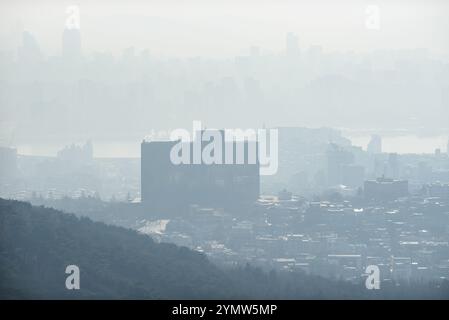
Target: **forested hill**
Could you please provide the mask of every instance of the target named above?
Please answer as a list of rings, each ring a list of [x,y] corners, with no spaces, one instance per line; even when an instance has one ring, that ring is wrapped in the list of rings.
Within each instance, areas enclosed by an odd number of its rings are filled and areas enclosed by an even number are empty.
[[[212,264],[200,253],[170,244],[156,243],[148,236],[140,234],[133,230],[108,225],[52,209],[33,206],[24,202],[0,199],[0,299],[42,299],[110,298],[171,299],[252,298],[256,299],[347,298],[449,298],[448,282],[436,284],[395,285],[389,286],[382,284],[381,290],[367,290],[362,279],[360,284],[351,284],[299,273],[265,273],[259,269],[247,266],[230,270],[223,270]],[[67,275],[65,271],[68,265],[77,265],[80,270],[80,290],[67,290],[65,284]]]
[[[124,228],[110,226],[44,207],[34,207],[27,203],[0,199],[0,294],[2,298],[164,298],[226,297],[231,291],[230,282],[225,274],[211,263],[202,255],[188,249],[169,244],[157,244],[149,237]],[[80,290],[67,290],[65,286],[66,274],[66,265],[77,265],[80,270]]]

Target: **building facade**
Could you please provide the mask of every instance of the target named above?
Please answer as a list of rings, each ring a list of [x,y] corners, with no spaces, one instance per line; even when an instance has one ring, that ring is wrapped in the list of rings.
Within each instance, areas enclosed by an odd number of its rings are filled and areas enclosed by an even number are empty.
[[[249,161],[249,151],[248,142],[228,142],[221,144],[223,148],[232,144],[233,154],[233,159],[236,160],[236,152],[239,147],[243,147],[244,153],[244,162],[227,164],[225,162],[208,164],[203,161],[194,164],[194,143],[186,143],[186,147],[190,150],[189,155],[191,161],[188,163],[174,164],[170,156],[172,149],[180,141],[153,141],[149,142],[143,141],[141,145],[141,193],[142,203],[147,207],[159,210],[167,211],[179,208],[185,208],[195,203],[202,206],[219,207],[237,206],[252,203],[258,199],[260,190],[259,160],[254,163]],[[207,141],[201,141],[200,146],[201,153],[207,145]],[[224,161],[225,153],[221,152]]]

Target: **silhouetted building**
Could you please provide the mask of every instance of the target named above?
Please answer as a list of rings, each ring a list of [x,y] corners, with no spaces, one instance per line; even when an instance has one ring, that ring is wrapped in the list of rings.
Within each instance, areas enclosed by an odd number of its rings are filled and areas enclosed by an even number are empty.
[[[65,147],[61,150],[57,152],[57,158],[64,161],[69,164],[71,163],[82,164],[89,162],[93,159],[93,147],[91,141],[87,141],[83,146],[78,146],[74,144]]]
[[[257,46],[251,46],[250,49],[250,54],[251,58],[259,58],[260,54],[260,48]]]
[[[286,55],[292,57],[297,56],[299,53],[299,45],[298,36],[295,34],[291,32],[288,32],[286,36]]]
[[[81,37],[79,29],[74,28],[72,29],[65,28],[63,33],[62,44],[62,55],[65,59],[72,60],[77,60],[81,58]]]
[[[429,196],[433,197],[448,198],[449,200],[449,184],[433,183],[427,186],[426,185],[427,192]]]
[[[369,199],[384,200],[389,200],[396,199],[400,197],[408,196],[408,181],[404,180],[397,180],[385,178],[377,178],[379,179],[365,181],[364,186],[364,192],[365,198]]]
[[[390,153],[388,157],[388,173],[385,175],[392,177],[393,179],[397,179],[399,176],[399,165],[398,154],[396,153]]]
[[[449,158],[449,139],[448,139],[446,151],[448,152],[446,152]]]
[[[428,183],[432,182],[432,167],[428,162],[420,161],[418,164],[418,181],[422,183]]]
[[[254,164],[249,161],[249,152],[248,141],[236,142],[227,142],[222,144],[223,148],[222,156],[225,160],[225,146],[231,146],[233,150],[233,164],[215,164],[206,164],[202,161],[198,164],[194,164],[194,142],[186,142],[185,146],[190,150],[190,163],[174,164],[170,158],[171,149],[180,141],[155,141],[149,142],[143,141],[141,145],[141,193],[142,201],[146,207],[162,211],[170,211],[177,208],[185,208],[189,205],[194,204],[217,207],[237,206],[252,203],[258,199],[260,186],[259,167],[258,158]],[[242,164],[236,164],[236,149],[243,145],[244,153],[244,160]],[[201,154],[208,142],[201,140],[200,145]]]
[[[365,177],[365,169],[363,166],[350,164],[352,165],[344,165],[341,167],[342,173],[342,184],[349,187],[356,188],[363,186],[364,181]]]
[[[382,153],[382,140],[380,136],[378,135],[372,135],[370,142],[368,144],[367,148],[367,152],[371,154],[377,154]]]
[[[349,168],[348,166],[352,164],[354,160],[354,157],[352,153],[337,145],[338,144],[331,143],[328,147],[326,155],[327,157],[327,165],[328,185],[333,186],[343,184],[344,177],[345,173],[344,171],[344,167]]]
[[[22,34],[22,45],[18,49],[18,57],[21,63],[34,64],[42,62],[43,58],[38,42],[35,38],[31,33],[25,31]]]
[[[431,173],[431,179],[429,180],[442,183],[449,183],[449,170],[447,169],[440,169],[436,170],[432,170]]]

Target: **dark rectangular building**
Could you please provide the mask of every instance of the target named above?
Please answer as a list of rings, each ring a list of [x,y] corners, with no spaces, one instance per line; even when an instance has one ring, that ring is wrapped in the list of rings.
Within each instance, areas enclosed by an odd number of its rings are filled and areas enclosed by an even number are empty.
[[[248,161],[249,157],[248,142],[226,142],[226,145],[233,144],[233,164],[225,164],[225,143],[222,144],[223,148],[222,154],[223,158],[222,164],[206,164],[202,162],[198,164],[193,164],[193,154],[194,150],[193,143],[187,143],[187,147],[190,148],[190,163],[174,164],[170,158],[171,149],[180,141],[153,141],[149,142],[143,141],[141,145],[141,194],[142,202],[146,207],[163,211],[170,211],[180,208],[186,208],[192,204],[214,207],[233,207],[252,203],[258,199],[260,190],[259,162],[252,163]],[[244,163],[236,164],[236,149],[243,146],[244,150]],[[201,152],[207,143],[201,141]]]
[[[408,181],[404,180],[398,180],[383,178],[377,178],[379,179],[365,181],[364,186],[364,192],[365,198],[369,199],[382,200],[393,200],[402,197],[408,196],[409,193],[408,188]]]

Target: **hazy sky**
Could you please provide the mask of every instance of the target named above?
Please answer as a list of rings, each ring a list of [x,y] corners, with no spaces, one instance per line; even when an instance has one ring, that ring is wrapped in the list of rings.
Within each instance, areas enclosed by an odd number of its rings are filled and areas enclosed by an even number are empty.
[[[195,56],[222,58],[248,54],[250,46],[258,46],[262,54],[277,54],[285,51],[285,39],[288,32],[297,33],[301,51],[313,45],[321,45],[324,51],[359,52],[424,48],[449,61],[449,0],[341,0],[290,1],[280,0],[141,0],[69,0],[0,0],[0,58],[5,51],[15,56],[22,41],[22,31],[29,31],[40,44],[41,51],[47,56],[61,55],[62,34],[68,19],[67,7],[78,6],[80,13],[80,28],[83,52],[86,57],[95,52],[111,52],[118,57],[126,48],[135,47],[136,52],[147,48],[153,56],[185,58]],[[251,95],[242,77],[242,91],[250,97],[263,97],[262,102],[233,98],[234,79],[228,82],[227,74],[208,69],[212,76],[203,78],[181,71],[173,76],[162,67],[168,80],[139,83],[133,93],[128,92],[133,83],[109,88],[104,92],[97,84],[83,83],[87,87],[84,99],[77,95],[72,106],[70,88],[64,91],[64,84],[59,82],[57,90],[44,82],[43,87],[14,87],[16,69],[20,64],[12,66],[10,73],[3,73],[11,86],[3,91],[0,125],[7,129],[0,137],[17,144],[30,144],[29,153],[35,153],[33,144],[26,140],[37,135],[29,125],[41,126],[35,115],[47,123],[45,134],[56,132],[64,138],[63,144],[76,140],[72,134],[83,132],[81,139],[95,139],[116,133],[116,128],[122,128],[118,135],[131,132],[141,140],[141,131],[153,128],[175,128],[190,123],[191,118],[218,127],[252,126],[266,124],[270,126],[313,126],[366,127],[381,119],[375,127],[409,125],[415,129],[418,123],[436,125],[424,129],[447,128],[441,119],[447,118],[447,67],[427,62],[422,73],[418,67],[409,72],[405,65],[396,65],[393,70],[401,82],[399,86],[388,74],[384,85],[372,86],[366,81],[353,82],[331,77],[301,85],[290,81],[280,68],[275,73],[259,74],[258,84],[264,93]],[[429,148],[441,147],[447,138],[441,137],[434,144],[422,143]],[[109,107],[108,122],[101,122],[102,110]],[[418,146],[415,142],[400,141],[400,146]],[[364,73],[364,65],[358,64],[352,71]],[[383,123],[383,112],[389,113],[389,124]],[[231,108],[226,115],[220,117],[223,107]],[[351,71],[340,60],[343,73]],[[74,92],[82,91],[78,83],[74,82]],[[46,94],[40,105],[40,90]],[[277,79],[283,80],[281,91],[278,87]],[[384,79],[381,71],[375,79]],[[233,112],[241,112],[241,117],[235,117]],[[293,73],[299,78],[306,73]],[[89,114],[93,118],[84,119],[84,114]],[[100,73],[104,78],[109,76],[107,72]],[[342,55],[350,59],[355,55]],[[134,113],[127,110],[133,106]],[[157,93],[152,97],[151,89]],[[23,92],[28,93],[22,100]]]
[[[449,54],[449,1],[439,0],[424,1],[372,0],[315,1],[255,0],[238,1],[234,0],[196,0],[192,1],[170,0],[129,1],[106,0],[84,0],[76,1],[54,0],[35,1],[27,0],[2,0],[0,6],[0,49],[15,52],[23,30],[30,31],[36,36],[45,54],[55,55],[60,53],[62,32],[67,18],[66,7],[76,4],[80,10],[80,22],[83,50],[87,54],[97,51],[109,51],[119,55],[124,48],[134,46],[137,50],[148,48],[153,55],[174,56],[232,56],[248,53],[248,46],[258,45],[263,53],[275,53],[284,49],[286,32],[298,33],[302,49],[315,44],[322,45],[325,50],[362,51],[379,49],[426,48],[437,53]],[[370,29],[365,26],[373,4],[379,9],[379,29]]]

